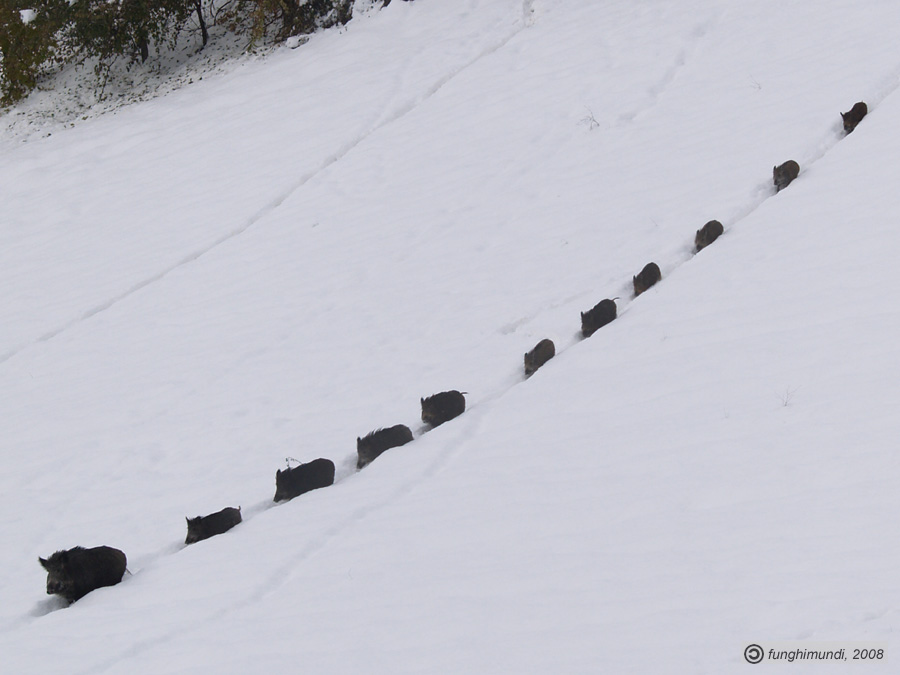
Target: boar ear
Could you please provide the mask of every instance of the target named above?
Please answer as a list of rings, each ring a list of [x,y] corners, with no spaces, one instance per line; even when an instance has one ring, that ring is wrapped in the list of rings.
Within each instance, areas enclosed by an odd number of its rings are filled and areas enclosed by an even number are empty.
[[[280,476],[282,472],[280,469],[276,471],[276,476]]]
[[[39,557],[39,562],[43,568],[47,569],[49,571],[48,565],[48,561],[44,559]]]
[[[424,400],[425,400],[424,398],[420,398],[420,404],[423,405],[424,405]]]

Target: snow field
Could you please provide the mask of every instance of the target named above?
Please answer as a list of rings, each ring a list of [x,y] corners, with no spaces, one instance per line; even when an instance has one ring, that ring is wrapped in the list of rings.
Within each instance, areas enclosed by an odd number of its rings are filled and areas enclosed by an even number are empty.
[[[17,291],[3,300],[4,324],[4,519],[2,649],[15,672],[255,672],[300,663],[313,672],[728,672],[745,667],[740,652],[752,640],[892,640],[897,549],[886,535],[897,507],[894,401],[897,312],[890,307],[895,176],[893,6],[848,13],[848,3],[791,4],[667,3],[470,2],[454,8],[422,0],[391,7],[342,36],[326,35],[254,69],[254,76],[223,78],[12,150],[0,164],[14,191],[3,275]],[[73,545],[104,543],[125,549],[135,576],[51,614],[36,556]],[[467,413],[353,474],[354,437],[402,422],[417,430],[418,398],[451,387],[470,392]],[[270,510],[274,471],[286,457],[334,459],[339,483]],[[246,522],[223,536],[180,551],[184,518],[209,512],[242,504]],[[578,311],[619,294],[620,318],[586,341],[578,341]],[[520,356],[544,336],[555,340],[559,355],[524,383]],[[662,283],[630,303],[630,279],[651,259],[662,267]],[[284,89],[289,73],[305,96],[322,63],[347,63],[300,105]],[[799,180],[772,197],[771,166],[792,157],[802,165]],[[726,235],[694,258],[693,232],[712,217],[725,223]],[[840,114],[862,98],[871,113],[851,136],[840,140]],[[198,151],[225,137],[242,146],[201,160]],[[293,126],[315,129],[313,147],[296,150]],[[48,196],[35,178],[49,173],[64,189]],[[147,156],[140,179],[126,177],[135,153]],[[123,230],[111,199],[140,221]]]

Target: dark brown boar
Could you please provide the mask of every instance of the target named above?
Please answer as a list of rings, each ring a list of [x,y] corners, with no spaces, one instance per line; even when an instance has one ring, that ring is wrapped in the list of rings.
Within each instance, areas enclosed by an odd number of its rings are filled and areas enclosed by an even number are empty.
[[[434,428],[462,414],[465,410],[465,399],[462,392],[454,390],[438,393],[426,398],[421,398],[420,402],[422,411],[421,416],[422,421]]]
[[[533,373],[548,361],[555,356],[555,346],[552,340],[548,339],[543,339],[529,352],[525,353],[524,358],[524,365],[525,375],[529,376]]]
[[[863,118],[867,115],[868,110],[865,102],[860,101],[853,105],[850,111],[846,113],[841,113],[845,134],[848,134],[852,132]]]
[[[46,587],[47,594],[59,594],[71,603],[76,601],[97,588],[116,585],[121,581],[126,570],[127,560],[125,554],[120,550],[105,546],[86,549],[80,546],[70,549],[56,552],[47,559],[39,558],[40,563],[48,573]]]
[[[392,427],[379,429],[371,432],[364,437],[357,439],[357,450],[358,456],[357,469],[361,469],[388,449],[401,446],[413,440],[413,435],[410,429],[404,425],[400,424]]]
[[[698,252],[715,241],[724,231],[723,225],[718,220],[711,220],[704,225],[701,229],[696,232],[695,241],[695,250]]]
[[[779,166],[773,167],[773,180],[777,193],[786,187],[798,176],[800,168],[797,162],[793,160],[789,160]]]
[[[191,544],[225,532],[242,522],[241,508],[226,507],[220,511],[203,517],[198,517],[191,519],[186,518],[187,528],[186,544]]]
[[[646,265],[637,276],[633,277],[634,296],[637,297],[658,282],[661,278],[661,274],[660,269],[656,263],[652,262]]]
[[[615,319],[617,315],[617,308],[614,299],[604,299],[587,312],[581,312],[582,334],[584,338],[588,338],[600,328],[606,325]]]
[[[335,467],[333,461],[323,458],[319,458],[298,466],[284,470],[278,470],[276,474],[276,490],[274,498],[275,502],[291,499],[312,490],[329,486],[334,483]]]

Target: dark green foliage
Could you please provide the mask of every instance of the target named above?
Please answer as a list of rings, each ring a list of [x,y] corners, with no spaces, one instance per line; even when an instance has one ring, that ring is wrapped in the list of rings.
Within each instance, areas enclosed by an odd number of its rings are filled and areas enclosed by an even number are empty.
[[[98,70],[107,66],[118,57],[144,61],[149,57],[150,43],[163,44],[175,37],[190,15],[201,7],[198,0],[120,0],[116,3],[105,0],[76,0],[70,4],[64,0],[0,0],[0,54],[2,58],[2,76],[0,84],[4,101],[11,102],[24,96],[35,86],[37,76],[45,65],[52,60],[64,63],[95,57],[98,61]],[[22,22],[19,12],[22,8],[35,10],[35,19],[26,25]]]
[[[147,0],[123,0],[119,3],[111,3],[106,0],[76,0],[72,5],[67,39],[86,56],[97,57],[102,63],[120,56],[125,56],[131,59],[144,61],[148,58],[150,39],[159,42],[164,40],[171,25],[177,25],[183,22],[189,12],[184,2],[167,0],[151,2]]]
[[[346,24],[352,17],[352,0],[239,0],[239,4],[243,10],[252,16],[252,40],[257,42],[272,34],[276,41],[282,41],[294,35],[309,34],[320,28],[328,28],[333,26]]]
[[[123,58],[131,63],[144,62],[150,57],[151,45],[158,51],[172,46],[192,16],[199,26],[203,45],[209,40],[206,17],[211,15],[212,0],[72,0],[0,0],[0,97],[3,103],[11,103],[27,95],[36,85],[40,74],[54,65],[95,59],[98,74],[106,73],[116,59]],[[353,0],[234,0],[221,7],[220,17],[231,30],[249,37],[249,45],[272,39],[280,41],[292,36],[347,23],[352,16]],[[20,10],[34,10],[36,16],[27,25],[21,20]]]
[[[56,34],[65,23],[68,6],[63,0],[39,0],[35,3],[24,0],[0,0],[0,70],[0,99],[5,104],[20,99],[34,88],[43,63],[53,55],[57,47]],[[35,18],[27,24],[21,20],[20,10],[31,9],[36,11]]]

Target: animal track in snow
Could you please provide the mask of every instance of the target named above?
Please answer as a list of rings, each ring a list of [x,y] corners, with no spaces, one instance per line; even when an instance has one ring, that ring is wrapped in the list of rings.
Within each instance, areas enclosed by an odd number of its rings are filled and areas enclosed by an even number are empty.
[[[663,74],[660,79],[648,88],[645,100],[634,108],[619,115],[615,124],[621,126],[629,124],[654,107],[675,79],[678,74],[689,61],[701,41],[708,33],[717,20],[718,16],[713,16],[699,23],[690,31],[686,45],[679,50],[670,66]]]
[[[123,291],[81,313],[76,317],[46,332],[37,338],[19,345],[0,355],[0,366],[28,348],[47,342],[77,325],[109,309],[144,289],[162,280],[171,273],[188,265],[249,230],[265,217],[279,208],[282,204],[310,181],[340,161],[361,144],[383,128],[401,119],[430,99],[449,82],[478,62],[501,49],[529,26],[525,19],[526,12],[523,8],[523,18],[511,31],[480,51],[472,58],[441,76],[422,94],[399,105],[368,129],[345,143],[321,162],[319,166],[307,172],[279,195],[272,199],[241,225],[218,237],[210,243],[187,254],[174,263]],[[525,0],[524,8],[533,6],[533,0]]]

